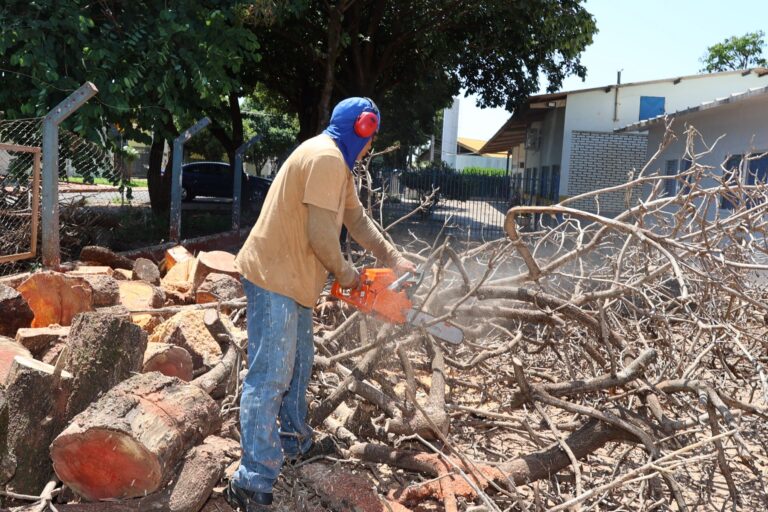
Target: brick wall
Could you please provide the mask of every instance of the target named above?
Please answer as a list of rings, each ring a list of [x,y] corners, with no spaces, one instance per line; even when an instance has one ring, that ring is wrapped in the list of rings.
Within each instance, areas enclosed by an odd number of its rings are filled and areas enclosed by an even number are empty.
[[[646,134],[617,134],[609,132],[573,131],[571,152],[569,166],[568,195],[572,196],[599,189],[617,185],[627,182],[629,170],[635,169],[635,177],[646,161],[647,139]],[[600,214],[614,216],[626,209],[625,191],[599,195]],[[593,198],[568,205],[595,213],[597,208]],[[633,206],[641,191],[637,190],[633,194]]]

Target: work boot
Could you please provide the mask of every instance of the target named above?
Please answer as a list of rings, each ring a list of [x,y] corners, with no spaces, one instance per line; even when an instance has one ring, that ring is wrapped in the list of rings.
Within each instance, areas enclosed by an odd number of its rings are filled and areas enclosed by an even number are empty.
[[[234,509],[240,512],[269,512],[273,510],[271,506],[273,499],[272,493],[259,492],[246,490],[237,486],[230,480],[224,492],[224,498]]]

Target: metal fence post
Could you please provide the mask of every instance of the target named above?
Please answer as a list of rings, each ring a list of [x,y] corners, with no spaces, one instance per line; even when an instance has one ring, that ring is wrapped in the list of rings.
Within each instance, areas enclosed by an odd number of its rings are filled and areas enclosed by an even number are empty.
[[[246,150],[261,139],[263,137],[258,135],[253,137],[238,148],[235,153],[235,158],[233,172],[233,198],[232,229],[237,232],[240,228],[241,206],[243,164],[243,156]]]
[[[42,260],[44,267],[58,269],[61,262],[59,224],[58,182],[59,175],[58,162],[58,145],[59,125],[99,91],[92,82],[87,82],[49,112],[43,120],[42,147],[43,176],[42,181]]]
[[[180,242],[181,224],[181,200],[182,178],[181,168],[183,156],[183,147],[186,141],[210,124],[210,118],[204,117],[173,140],[173,150],[172,175],[171,186],[170,233],[170,240]]]

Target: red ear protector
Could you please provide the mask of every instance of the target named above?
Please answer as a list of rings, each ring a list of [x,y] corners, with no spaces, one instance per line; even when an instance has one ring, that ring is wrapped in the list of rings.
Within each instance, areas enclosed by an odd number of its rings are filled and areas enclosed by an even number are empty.
[[[362,138],[369,138],[377,132],[379,123],[379,118],[377,112],[365,111],[358,116],[354,124],[354,128],[355,134]],[[378,110],[372,100],[369,99],[373,109]]]

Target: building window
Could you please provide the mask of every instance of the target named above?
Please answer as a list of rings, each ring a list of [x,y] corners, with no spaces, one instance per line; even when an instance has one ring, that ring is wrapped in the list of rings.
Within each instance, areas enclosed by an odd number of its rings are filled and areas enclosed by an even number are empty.
[[[548,186],[549,184],[550,170],[549,166],[543,166],[542,168],[539,186],[539,191],[538,195],[543,197],[547,197]]]
[[[677,184],[676,180],[672,179],[664,179],[664,191],[666,196],[671,197],[675,196],[677,192]],[[676,176],[678,173],[678,162],[675,158],[674,160],[667,160],[665,168],[665,176]]]
[[[685,184],[681,187],[681,193],[689,193],[691,188],[690,185],[694,179],[692,174],[684,176],[683,180]],[[691,168],[692,164],[691,160],[687,158],[683,158],[680,162],[680,168],[679,173],[683,173]]]
[[[656,117],[665,113],[665,97],[645,96],[640,96],[639,121]]]
[[[559,198],[559,189],[560,169],[560,165],[552,165],[552,173],[550,183],[549,199],[554,202],[558,202]]]
[[[724,165],[723,182],[729,189],[734,187],[738,182],[740,175],[740,169],[743,159],[743,155],[731,155],[729,157]],[[731,191],[729,192],[725,192],[720,198],[720,208],[731,210],[734,208],[734,202],[738,197],[735,192]]]

